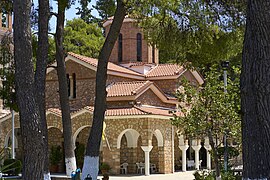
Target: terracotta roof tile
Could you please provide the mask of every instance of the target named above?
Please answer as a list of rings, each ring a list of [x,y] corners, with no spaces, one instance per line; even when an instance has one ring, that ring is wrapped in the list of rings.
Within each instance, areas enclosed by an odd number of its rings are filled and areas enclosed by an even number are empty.
[[[122,63],[122,66],[109,62],[108,65],[108,70],[117,72],[122,73],[130,74],[133,75],[140,76],[148,78],[149,77],[156,77],[173,76],[181,74],[185,69],[181,66],[176,64],[159,64],[157,65],[144,63],[140,62],[130,63],[130,65],[126,67]],[[98,60],[93,58],[88,57],[76,54],[72,52],[69,52],[68,54],[95,67],[97,67]],[[142,66],[142,65],[146,66],[153,67],[151,70],[144,75],[135,71],[131,69],[128,68],[131,68],[133,66]]]
[[[105,113],[106,116],[117,116],[134,115],[142,115],[149,114],[135,107],[122,107],[124,108],[119,108],[107,109]],[[85,109],[90,111],[91,112],[95,111],[93,106],[88,106],[83,109]]]
[[[107,109],[106,114],[106,116],[120,116],[135,115],[144,115],[149,114],[141,110],[134,107],[129,107],[131,108],[121,108],[111,109]]]
[[[122,73],[125,73],[133,75],[142,76],[141,74],[127,68],[117,65],[113,63],[109,62],[108,65],[108,70],[114,71]],[[97,67],[98,61],[97,59],[92,58],[76,54],[72,52],[68,52],[68,54],[89,64],[95,67]]]
[[[159,64],[157,65],[146,74],[146,77],[156,77],[167,76],[171,76],[178,75],[184,71],[184,68],[183,67],[176,64]]]
[[[61,110],[58,108],[50,108],[46,111],[48,111],[55,114],[59,116],[61,116]]]
[[[149,86],[149,85],[153,83],[149,81],[135,81],[131,82],[116,82],[112,84],[107,87],[107,97],[125,96],[129,96],[134,95],[141,91],[143,89]]]
[[[94,107],[92,106],[87,106],[83,108],[86,109],[92,112],[94,111]]]
[[[105,113],[106,116],[120,116],[137,115],[156,115],[169,116],[173,116],[173,113],[171,109],[164,108],[160,107],[151,106],[147,106],[141,105],[143,106],[127,107],[119,108],[115,108],[107,109]],[[90,106],[88,106],[84,108],[92,112],[94,111],[94,107]],[[176,115],[181,115],[181,113],[180,112],[176,112]]]

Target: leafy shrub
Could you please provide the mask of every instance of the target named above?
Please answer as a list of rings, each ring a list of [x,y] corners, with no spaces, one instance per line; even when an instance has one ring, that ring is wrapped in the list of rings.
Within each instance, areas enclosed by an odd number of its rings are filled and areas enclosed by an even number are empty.
[[[63,155],[61,149],[61,147],[59,146],[53,146],[55,145],[51,146],[50,159],[51,166],[52,165],[58,165],[58,164],[62,159]]]
[[[197,171],[193,174],[195,178],[195,180],[215,180],[215,173],[213,171],[203,170],[199,170],[201,171]],[[229,172],[221,172],[221,174],[222,180],[241,180],[242,178],[241,176],[235,175],[234,175],[232,171],[227,171]]]
[[[22,164],[20,160],[14,159],[5,159],[3,165],[5,167],[7,167],[6,170],[3,170],[3,173],[7,173],[9,175],[17,175],[21,172],[22,168]]]
[[[195,178],[195,180],[215,180],[215,176],[214,176],[213,172],[206,170],[199,170],[201,171],[197,171],[193,174]]]
[[[101,169],[99,170],[110,170],[111,169],[110,165],[104,162],[101,163],[99,168]]]

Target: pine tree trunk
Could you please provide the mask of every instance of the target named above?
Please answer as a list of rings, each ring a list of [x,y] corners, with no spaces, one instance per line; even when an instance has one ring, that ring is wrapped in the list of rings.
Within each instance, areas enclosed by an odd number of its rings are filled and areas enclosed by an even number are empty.
[[[270,179],[270,153],[269,149],[270,145],[270,98],[269,94],[270,90],[270,73],[269,69],[270,61],[270,5],[269,1],[261,0],[248,0],[247,17],[245,37],[243,53],[241,81],[242,132],[243,144],[243,179]]]
[[[215,164],[216,176],[216,180],[221,180],[221,177],[220,168],[218,156],[217,147],[215,144],[211,130],[208,130],[208,136],[210,145],[213,152],[214,164]]]
[[[14,46],[15,68],[15,74],[16,92],[20,116],[20,123],[21,129],[24,159],[23,160],[23,168],[22,175],[24,180],[32,180],[43,179],[44,157],[44,147],[43,130],[41,124],[41,120],[37,103],[35,99],[35,95],[34,76],[34,71],[32,59],[32,50],[30,22],[31,0],[14,0]]]
[[[48,60],[48,50],[49,46],[48,37],[48,25],[50,12],[49,11],[49,0],[39,0],[39,5],[38,32],[38,39],[37,60],[36,64],[35,83],[35,88],[36,98],[39,108],[40,116],[43,130],[44,142],[44,150],[45,148],[44,154],[45,158],[44,167],[44,180],[50,180],[49,166],[48,145],[48,134],[46,117],[45,96],[46,73],[46,69]]]
[[[58,2],[58,13],[57,17],[56,36],[55,42],[56,44],[56,51],[57,71],[59,87],[59,92],[61,109],[62,117],[63,132],[64,138],[65,163],[66,165],[66,173],[69,177],[71,174],[71,172],[76,170],[76,162],[74,148],[75,150],[72,134],[72,129],[70,111],[68,92],[68,91],[65,62],[65,54],[63,44],[64,23],[65,19],[65,8],[61,7]]]
[[[98,64],[96,76],[96,83],[95,100],[93,121],[91,131],[88,140],[84,161],[82,179],[86,178],[88,174],[95,180],[97,179],[99,162],[99,150],[101,141],[103,126],[104,116],[106,108],[106,98],[107,94],[106,91],[107,69],[108,62],[110,55],[118,36],[120,32],[121,27],[126,14],[125,3],[121,0],[117,0],[117,7],[111,27],[105,41],[98,59]]]

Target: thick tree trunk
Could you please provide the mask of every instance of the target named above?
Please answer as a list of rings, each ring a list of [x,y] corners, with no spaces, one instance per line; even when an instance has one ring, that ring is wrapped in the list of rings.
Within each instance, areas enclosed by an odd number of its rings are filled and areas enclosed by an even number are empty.
[[[117,0],[117,7],[111,27],[105,41],[98,59],[98,64],[96,76],[96,84],[95,99],[94,114],[92,126],[90,134],[88,140],[86,152],[84,160],[82,179],[86,178],[89,173],[93,179],[93,180],[97,180],[99,161],[99,151],[102,134],[104,117],[105,112],[106,108],[106,98],[107,94],[106,91],[107,69],[108,62],[110,55],[118,36],[120,32],[121,27],[126,14],[126,10],[124,2],[121,0]]]
[[[269,97],[270,89],[270,70],[269,72],[270,59],[270,5],[269,1],[261,0],[248,0],[247,17],[243,55],[241,82],[241,96],[242,118],[243,163],[243,179],[270,179],[270,153],[269,149],[270,145],[270,95]]]
[[[24,153],[22,177],[26,180],[32,180],[43,179],[44,157],[44,142],[41,123],[40,118],[39,109],[36,101],[35,100],[34,71],[32,59],[32,50],[30,22],[31,0],[14,0],[14,46],[15,68],[15,72],[16,92],[19,109],[20,117],[20,122],[23,146],[23,155]]]
[[[215,164],[216,176],[216,180],[221,180],[221,177],[220,168],[218,156],[217,147],[215,144],[213,136],[211,130],[208,130],[208,136],[210,145],[213,152],[214,164]]]
[[[44,180],[50,180],[49,166],[48,145],[48,133],[47,128],[45,100],[45,94],[46,74],[46,70],[48,59],[48,49],[49,45],[48,40],[48,25],[50,12],[49,11],[49,0],[39,0],[39,8],[38,37],[37,61],[36,63],[35,84],[35,88],[36,100],[38,104],[43,131],[44,141],[44,154],[45,158],[44,167]]]
[[[69,177],[71,174],[71,172],[76,170],[76,162],[74,150],[75,149],[72,134],[72,129],[70,111],[68,92],[68,91],[65,62],[65,54],[63,44],[64,23],[65,17],[65,9],[61,9],[64,7],[59,6],[59,2],[58,5],[58,13],[57,17],[56,36],[55,43],[56,41],[56,52],[57,70],[59,86],[59,92],[61,109],[62,117],[63,130],[64,140],[65,162],[66,166],[66,173]]]

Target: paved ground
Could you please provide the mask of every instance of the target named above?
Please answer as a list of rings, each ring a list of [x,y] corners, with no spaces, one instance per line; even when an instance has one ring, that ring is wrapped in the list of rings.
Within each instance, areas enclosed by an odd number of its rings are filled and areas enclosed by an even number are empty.
[[[188,171],[186,172],[177,172],[173,174],[151,174],[150,176],[138,175],[122,175],[114,176],[112,175],[108,178],[111,180],[124,180],[128,179],[129,180],[193,180],[194,178],[193,173],[195,172],[193,171]],[[66,175],[56,174],[52,174],[52,177],[56,177],[59,179],[65,179],[67,178]],[[98,176],[98,179],[102,180],[102,176]]]
[[[193,174],[195,172],[193,171],[188,171],[186,172],[177,172],[173,174],[152,174],[149,176],[128,175],[124,176],[125,175],[119,176],[110,176],[109,180],[123,180],[127,179],[132,180],[193,180],[194,178]],[[102,177],[99,177],[99,179],[102,179]]]

